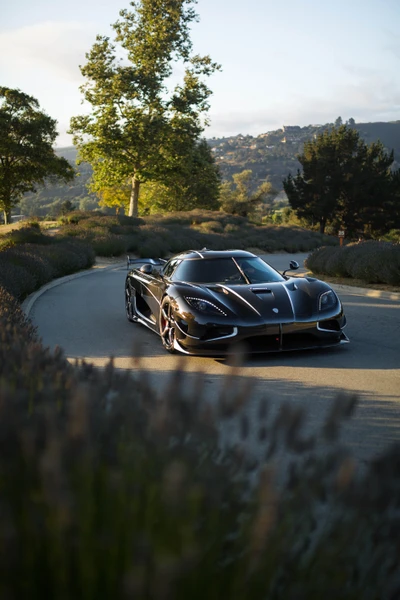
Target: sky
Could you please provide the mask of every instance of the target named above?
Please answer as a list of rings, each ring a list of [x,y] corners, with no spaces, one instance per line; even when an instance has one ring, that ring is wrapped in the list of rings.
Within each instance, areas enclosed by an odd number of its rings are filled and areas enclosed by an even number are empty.
[[[252,0],[198,0],[196,8],[200,20],[192,26],[191,35],[196,53],[210,55],[213,60],[221,64],[222,70],[212,75],[207,82],[213,93],[210,100],[210,124],[203,134],[208,138],[242,134],[255,136],[290,125],[326,124],[341,116],[344,121],[352,117],[357,122],[389,121],[400,120],[400,0]],[[21,90],[35,97],[44,111],[57,120],[58,135],[56,146],[72,145],[72,138],[67,133],[70,118],[85,112],[79,87],[84,81],[78,66],[85,64],[85,53],[89,51],[97,34],[113,37],[112,23],[118,20],[119,10],[129,7],[129,2],[123,0],[0,0],[0,85]]]

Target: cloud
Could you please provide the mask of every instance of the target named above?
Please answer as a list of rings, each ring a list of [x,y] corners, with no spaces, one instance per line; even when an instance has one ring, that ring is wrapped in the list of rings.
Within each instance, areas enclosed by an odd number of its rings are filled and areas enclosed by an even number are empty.
[[[322,90],[311,95],[305,92],[301,95],[291,96],[288,100],[277,102],[266,101],[266,108],[236,110],[232,111],[216,109],[210,111],[211,126],[206,130],[206,136],[226,136],[239,134],[256,136],[265,132],[278,129],[285,125],[301,125],[333,123],[339,115],[345,121],[351,117],[358,122],[390,121],[399,119],[400,111],[400,85],[392,80],[387,76],[371,69],[348,67],[347,71],[351,76],[347,82],[333,84],[329,90]]]
[[[386,29],[385,32],[387,42],[384,48],[391,53],[395,58],[400,59],[400,35],[396,32]]]
[[[85,54],[91,47],[95,39],[95,33],[92,27],[76,22],[45,22],[0,33],[0,54],[7,57],[7,63],[3,65],[3,69],[11,72],[16,70],[23,74],[28,74],[37,71],[46,72],[54,77],[76,83],[81,81],[79,65],[85,63]]]

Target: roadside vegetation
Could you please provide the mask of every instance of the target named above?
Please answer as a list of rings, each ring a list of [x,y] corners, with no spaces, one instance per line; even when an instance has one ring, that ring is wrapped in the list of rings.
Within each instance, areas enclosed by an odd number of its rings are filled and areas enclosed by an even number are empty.
[[[195,210],[186,212],[174,212],[138,218],[133,218],[122,216],[109,216],[88,212],[73,212],[61,219],[62,226],[58,235],[82,240],[92,244],[96,254],[103,256],[119,256],[125,253],[131,253],[143,257],[164,257],[181,251],[206,247],[210,249],[254,249],[264,252],[286,251],[291,252],[305,252],[323,245],[337,244],[337,238],[323,235],[296,226],[280,227],[269,225],[254,225],[247,218],[218,211],[205,211]]]
[[[336,230],[345,230],[347,237],[366,236],[377,239],[392,229],[400,226],[400,169],[395,169],[394,151],[389,152],[380,141],[367,144],[353,126],[339,123],[317,135],[315,139],[305,142],[303,152],[297,157],[303,168],[294,178],[290,173],[282,182],[291,206],[298,216],[310,224],[318,223],[320,231],[324,233],[327,226],[332,227]]]
[[[235,367],[222,385],[220,398],[213,406],[207,403],[202,375],[192,386],[178,367],[163,390],[154,390],[140,369],[140,358],[132,358],[135,374],[117,372],[111,361],[103,371],[85,363],[70,365],[59,348],[53,352],[42,346],[33,326],[25,317],[15,297],[0,286],[0,548],[0,597],[5,598],[72,598],[89,600],[134,598],[173,599],[233,598],[246,600],[290,598],[368,600],[397,598],[400,591],[398,548],[400,497],[400,447],[391,447],[371,464],[360,466],[339,442],[340,424],[352,416],[357,403],[354,397],[338,398],[328,411],[320,430],[306,434],[306,416],[297,405],[285,403],[276,413],[269,410],[268,396],[255,398],[242,382]],[[221,446],[218,426],[226,421],[234,432],[232,446]],[[255,438],[260,452],[255,456],[250,449]],[[249,402],[253,410],[245,412]]]
[[[91,245],[79,240],[46,235],[41,230],[38,223],[32,223],[31,225],[14,229],[0,237],[0,287],[14,296],[17,300],[21,301],[31,293],[52,280],[93,266],[95,259],[95,254]]]
[[[296,226],[255,225],[246,218],[217,211],[195,211],[171,213],[140,218],[104,215],[100,213],[72,211],[53,224],[53,231],[47,231],[47,223],[33,221],[13,227],[0,237],[0,283],[21,299],[52,279],[93,266],[96,257],[117,257],[124,261],[127,254],[140,257],[163,258],[188,249],[244,249],[260,253],[283,252],[310,252],[305,266],[318,277],[342,278],[368,284],[385,284],[400,287],[400,247],[397,231],[388,233],[387,241],[368,241],[353,243],[340,247],[336,237],[325,235]]]
[[[313,251],[306,260],[305,266],[311,270],[315,275],[354,279],[370,284],[387,284],[400,287],[400,244],[384,241],[366,241],[364,242],[352,243],[342,247],[322,247]]]

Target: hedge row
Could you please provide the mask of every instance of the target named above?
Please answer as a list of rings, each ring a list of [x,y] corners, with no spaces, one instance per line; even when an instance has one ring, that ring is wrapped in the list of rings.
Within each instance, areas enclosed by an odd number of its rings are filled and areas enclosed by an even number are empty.
[[[353,413],[355,398],[341,398],[333,405],[321,430],[310,437],[303,430],[305,416],[299,408],[285,404],[275,416],[268,411],[268,398],[253,399],[234,368],[227,378],[218,401],[210,406],[201,392],[204,382],[201,376],[192,388],[181,370],[174,372],[166,389],[155,391],[140,370],[140,359],[135,359],[135,376],[115,370],[111,361],[103,372],[87,364],[69,365],[60,349],[54,352],[42,347],[33,328],[25,318],[14,297],[0,289],[0,598],[101,600],[130,598],[162,600],[246,599],[369,600],[394,600],[400,593],[399,539],[400,531],[400,448],[393,448],[360,472],[351,455],[336,443],[341,421]],[[219,424],[225,420],[238,429],[236,446],[222,449],[219,444]],[[264,459],[257,461],[248,449],[249,434],[256,431]],[[280,457],[293,457],[289,467]],[[251,414],[242,408],[251,400]]]
[[[366,242],[350,244],[342,247],[320,247],[308,256],[305,264],[313,273],[335,277],[352,278],[359,279],[367,283],[381,283],[393,285],[400,285],[400,244],[394,244],[389,242],[367,241]]]
[[[37,232],[35,227],[28,227],[15,231],[1,239],[3,249],[0,253],[0,285],[17,299],[22,300],[32,292],[51,280],[93,266],[95,259],[95,254],[91,245],[78,240],[53,238]]]
[[[259,226],[252,224],[245,218],[212,211],[194,211],[138,218],[132,218],[124,216],[115,217],[77,211],[64,218],[64,223],[60,235],[81,239],[92,244],[96,254],[103,256],[119,256],[125,253],[133,253],[143,257],[163,257],[189,249],[200,249],[206,247],[210,249],[239,249],[256,248],[264,252],[286,251],[291,252],[305,252],[322,245],[337,244],[337,239],[297,227],[278,227],[270,225]]]

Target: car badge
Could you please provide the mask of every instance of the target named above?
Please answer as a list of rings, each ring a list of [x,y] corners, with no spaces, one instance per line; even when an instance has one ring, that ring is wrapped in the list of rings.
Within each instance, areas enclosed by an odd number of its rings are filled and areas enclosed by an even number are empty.
[[[279,310],[280,309],[276,308],[271,309],[273,310],[273,312],[277,314],[278,312],[279,314]]]

